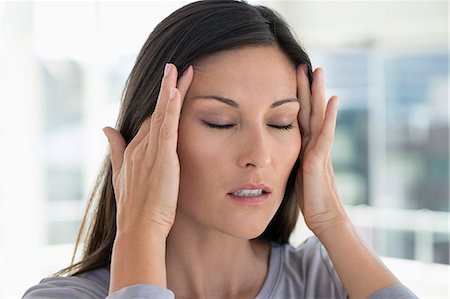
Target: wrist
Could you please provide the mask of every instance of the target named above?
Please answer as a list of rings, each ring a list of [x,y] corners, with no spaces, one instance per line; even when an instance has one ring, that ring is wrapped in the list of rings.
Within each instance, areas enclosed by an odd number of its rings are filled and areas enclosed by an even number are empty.
[[[137,284],[147,284],[156,285],[165,288],[167,284],[166,275],[165,255],[166,251],[166,238],[160,234],[147,231],[136,230],[134,231],[122,231],[116,234],[112,251],[111,266],[110,270],[111,274],[110,293],[114,292],[125,287]]]
[[[335,239],[335,238],[339,238],[340,235],[349,233],[353,232],[354,227],[350,220],[346,216],[342,216],[326,223],[320,225],[316,225],[312,231],[317,238],[324,244]]]
[[[168,234],[169,233],[159,227],[143,228],[138,226],[130,227],[128,228],[117,228],[115,239],[115,242],[122,242],[120,241],[129,242],[149,242],[160,243],[165,244]]]
[[[157,239],[166,239],[171,229],[171,226],[167,226],[152,220],[142,221],[119,221],[118,219],[116,229],[116,237],[133,238],[148,239],[146,238]]]

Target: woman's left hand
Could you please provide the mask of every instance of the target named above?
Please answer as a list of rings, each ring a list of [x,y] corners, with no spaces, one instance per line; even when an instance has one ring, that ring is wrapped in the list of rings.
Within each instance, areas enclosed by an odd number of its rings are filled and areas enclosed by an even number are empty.
[[[298,121],[301,129],[302,143],[300,155],[300,166],[296,178],[294,191],[297,198],[306,223],[312,232],[320,239],[320,235],[329,228],[347,221],[347,217],[337,191],[331,158],[331,149],[335,133],[337,110],[337,97],[333,96],[326,104],[324,92],[323,70],[319,68],[314,71],[311,92],[308,78],[306,74],[306,65],[300,65],[297,69],[298,98],[300,99],[300,110],[298,116]]]

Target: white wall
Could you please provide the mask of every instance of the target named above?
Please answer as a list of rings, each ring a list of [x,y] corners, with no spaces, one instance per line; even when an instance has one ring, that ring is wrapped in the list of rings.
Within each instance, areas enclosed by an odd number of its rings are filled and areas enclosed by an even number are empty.
[[[0,297],[5,298],[10,298],[17,295],[17,290],[23,289],[23,282],[35,279],[38,269],[34,266],[39,257],[35,249],[43,244],[43,234],[42,219],[44,203],[42,194],[41,169],[42,165],[40,141],[42,130],[42,112],[38,96],[39,92],[39,84],[36,80],[36,66],[32,51],[31,20],[31,3],[16,3],[8,9],[8,13],[2,12],[2,40],[1,79],[2,83],[1,98],[1,188],[1,228],[2,232],[1,247],[1,274]],[[22,23],[14,23],[19,19]]]
[[[376,45],[380,47],[388,47],[396,49],[403,49],[416,46],[425,47],[446,46],[448,34],[448,1],[442,1],[322,1],[260,1],[260,3],[279,10],[291,26],[300,32],[299,38],[309,50],[317,48],[337,48],[353,46]]]

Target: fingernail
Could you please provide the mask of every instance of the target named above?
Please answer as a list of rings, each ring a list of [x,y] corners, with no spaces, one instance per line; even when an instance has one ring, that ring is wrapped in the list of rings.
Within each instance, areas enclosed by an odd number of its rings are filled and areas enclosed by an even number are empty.
[[[109,138],[107,134],[105,129],[107,128],[105,126],[102,130],[108,140],[109,143]]]
[[[322,81],[323,79],[323,69],[320,68],[319,73],[319,77]]]
[[[182,72],[181,77],[182,77],[188,72],[189,68],[189,66]]]
[[[167,76],[169,74],[170,70],[170,63],[166,63],[164,72],[164,76]]]
[[[193,68],[192,65],[189,65],[183,73],[183,77],[189,70],[189,69]]]

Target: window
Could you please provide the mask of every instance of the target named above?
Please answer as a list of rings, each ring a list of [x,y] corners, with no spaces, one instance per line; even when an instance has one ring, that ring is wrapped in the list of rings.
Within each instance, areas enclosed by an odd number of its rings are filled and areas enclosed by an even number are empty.
[[[393,53],[369,48],[364,49],[313,53],[313,61],[325,69],[326,85],[330,94],[337,94],[341,97],[335,145],[332,151],[340,195],[351,213],[359,213],[364,221],[358,224],[370,239],[373,247],[382,255],[399,258],[416,259],[426,262],[449,263],[448,219],[449,205],[449,138],[447,93],[448,83],[448,55],[446,50],[421,51],[417,53]],[[371,222],[366,221],[366,217],[373,218]]]

